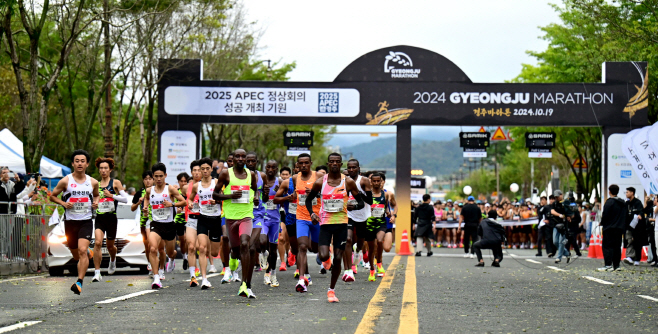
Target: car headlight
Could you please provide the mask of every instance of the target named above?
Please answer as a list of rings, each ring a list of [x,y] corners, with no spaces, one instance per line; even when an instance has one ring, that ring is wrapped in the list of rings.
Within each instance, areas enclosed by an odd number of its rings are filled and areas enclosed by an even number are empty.
[[[125,239],[131,242],[143,242],[143,237],[140,232],[140,234],[132,234],[126,235]]]
[[[60,236],[56,235],[52,234],[54,235],[50,235],[48,239],[48,242],[54,244],[60,244],[66,241],[66,236]]]

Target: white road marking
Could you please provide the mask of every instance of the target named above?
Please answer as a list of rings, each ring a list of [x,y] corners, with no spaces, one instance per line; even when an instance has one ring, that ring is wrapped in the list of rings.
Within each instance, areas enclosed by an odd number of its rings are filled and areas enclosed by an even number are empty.
[[[650,300],[656,302],[658,302],[658,298],[653,297],[644,295],[638,295],[638,297],[639,297]]]
[[[100,304],[106,304],[115,302],[120,301],[127,300],[127,299],[146,294],[151,293],[156,291],[158,290],[144,290],[142,291],[141,291],[122,296],[97,302],[95,303]]]
[[[0,333],[4,333],[23,328],[29,326],[37,324],[43,322],[41,321],[27,321],[25,322],[20,322],[16,324],[0,328]]]
[[[554,266],[548,266],[546,267],[557,271],[562,271],[566,272],[569,270],[565,270]]]
[[[537,264],[541,264],[541,262],[530,259],[526,259],[527,262],[529,262]]]
[[[582,276],[582,277],[595,282],[602,284],[613,285],[614,283],[603,280],[590,276]]]
[[[510,253],[510,256],[513,257],[518,257],[518,255]]]
[[[8,279],[0,280],[0,284],[1,283],[13,281],[25,280],[30,279],[34,279],[39,278],[46,277],[46,275],[38,275],[36,276],[23,277]]]
[[[213,273],[215,274],[210,274],[206,276],[206,278],[217,277],[215,276],[220,276],[221,273]],[[189,282],[192,281],[190,280],[192,279],[188,279],[184,281]]]

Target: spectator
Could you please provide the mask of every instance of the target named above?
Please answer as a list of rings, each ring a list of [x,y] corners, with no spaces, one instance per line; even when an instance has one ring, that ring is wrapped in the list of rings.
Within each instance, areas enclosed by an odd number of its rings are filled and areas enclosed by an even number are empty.
[[[127,189],[127,193],[131,196],[134,196],[136,193],[136,189],[134,187],[130,187]]]
[[[628,209],[625,203],[621,198],[617,197],[620,188],[613,183],[609,188],[609,197],[605,202],[600,224],[602,228],[602,249],[604,257],[604,267],[598,268],[599,271],[614,271],[621,270],[620,266],[621,250],[621,245],[626,223],[626,218]]]
[[[546,196],[542,196],[540,200],[540,207],[538,210],[538,220],[539,222],[537,244],[538,251],[536,255],[538,257],[542,257],[542,243],[544,240],[546,247],[546,251],[550,259],[555,253],[553,250],[553,243],[552,238],[553,232],[553,228],[550,224],[550,206],[548,205]],[[554,197],[551,194],[551,202]]]
[[[435,221],[436,219],[433,207],[430,202],[431,198],[430,194],[423,194],[423,203],[416,208],[414,213],[414,217],[412,221],[416,226],[416,230],[415,234],[417,242],[416,243],[418,249],[420,249],[424,241],[427,251],[427,256],[433,256],[431,239],[434,237],[435,225]],[[417,256],[421,256],[421,252],[417,251],[415,255]]]
[[[567,235],[569,231],[566,223],[572,218],[566,216],[566,211],[562,202],[563,200],[563,193],[559,190],[555,190],[554,193],[555,200],[551,206],[551,219],[554,227],[553,238],[554,245],[557,250],[557,253],[555,263],[560,263],[563,256],[567,256],[567,264],[570,260],[570,254],[566,245]]]
[[[2,167],[0,170],[0,202],[17,202],[19,198],[21,199],[33,191],[36,183],[35,179],[30,179],[28,182],[28,187],[26,188],[25,184],[16,173],[14,180],[10,180],[10,170],[6,167]],[[17,205],[15,204],[2,203],[0,206],[0,214],[15,214],[17,211]]]
[[[647,219],[647,231],[648,239],[650,246],[652,258],[648,263],[653,263],[652,266],[657,267],[658,265],[658,256],[656,252],[655,224],[655,220],[656,214],[655,215],[656,207],[656,202],[658,202],[658,196],[654,196],[654,198],[647,196],[646,200],[645,215]]]
[[[635,197],[635,187],[628,187],[626,190],[627,205],[628,209],[626,219],[626,233],[625,237],[626,245],[626,257],[623,261],[626,263],[638,266],[641,258],[642,250],[643,246],[648,243],[646,229],[647,229],[646,222],[644,215],[644,208],[641,201]]]
[[[495,221],[497,218],[497,212],[491,209],[488,213],[488,218],[482,220],[477,229],[478,236],[480,237],[478,241],[473,244],[473,249],[477,257],[478,261],[477,267],[484,267],[484,261],[483,261],[481,249],[492,249],[494,260],[491,265],[495,267],[500,267],[500,263],[503,259],[502,247],[501,245],[505,239],[505,229]]]

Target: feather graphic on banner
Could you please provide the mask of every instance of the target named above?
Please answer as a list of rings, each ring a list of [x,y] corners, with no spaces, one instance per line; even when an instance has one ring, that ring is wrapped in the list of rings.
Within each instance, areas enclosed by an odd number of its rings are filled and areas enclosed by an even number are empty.
[[[395,124],[399,122],[408,118],[414,110],[406,108],[398,108],[389,110],[387,101],[385,101],[378,104],[380,108],[374,117],[369,113],[365,114],[368,121],[365,125],[390,125]]]
[[[642,86],[640,87],[634,85],[637,90],[637,93],[629,99],[629,101],[623,111],[629,113],[629,117],[633,117],[636,111],[643,109],[648,107],[648,68],[643,76],[639,68],[638,69],[639,73],[642,78]],[[638,67],[635,63],[633,64]]]

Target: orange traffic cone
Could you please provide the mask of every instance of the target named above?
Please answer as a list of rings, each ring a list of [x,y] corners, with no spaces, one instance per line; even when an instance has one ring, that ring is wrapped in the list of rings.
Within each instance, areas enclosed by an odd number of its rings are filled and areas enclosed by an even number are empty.
[[[589,258],[597,258],[597,249],[596,244],[597,242],[595,234],[592,234],[590,238],[590,241],[588,255]]]
[[[401,237],[401,241],[400,248],[398,254],[399,255],[412,255],[412,252],[410,251],[409,240],[407,230],[403,230]]]
[[[597,242],[596,251],[597,259],[604,259],[602,248],[602,235],[598,235],[597,238]]]
[[[648,248],[647,246],[643,246],[641,253],[641,262],[647,262],[648,260]]]

